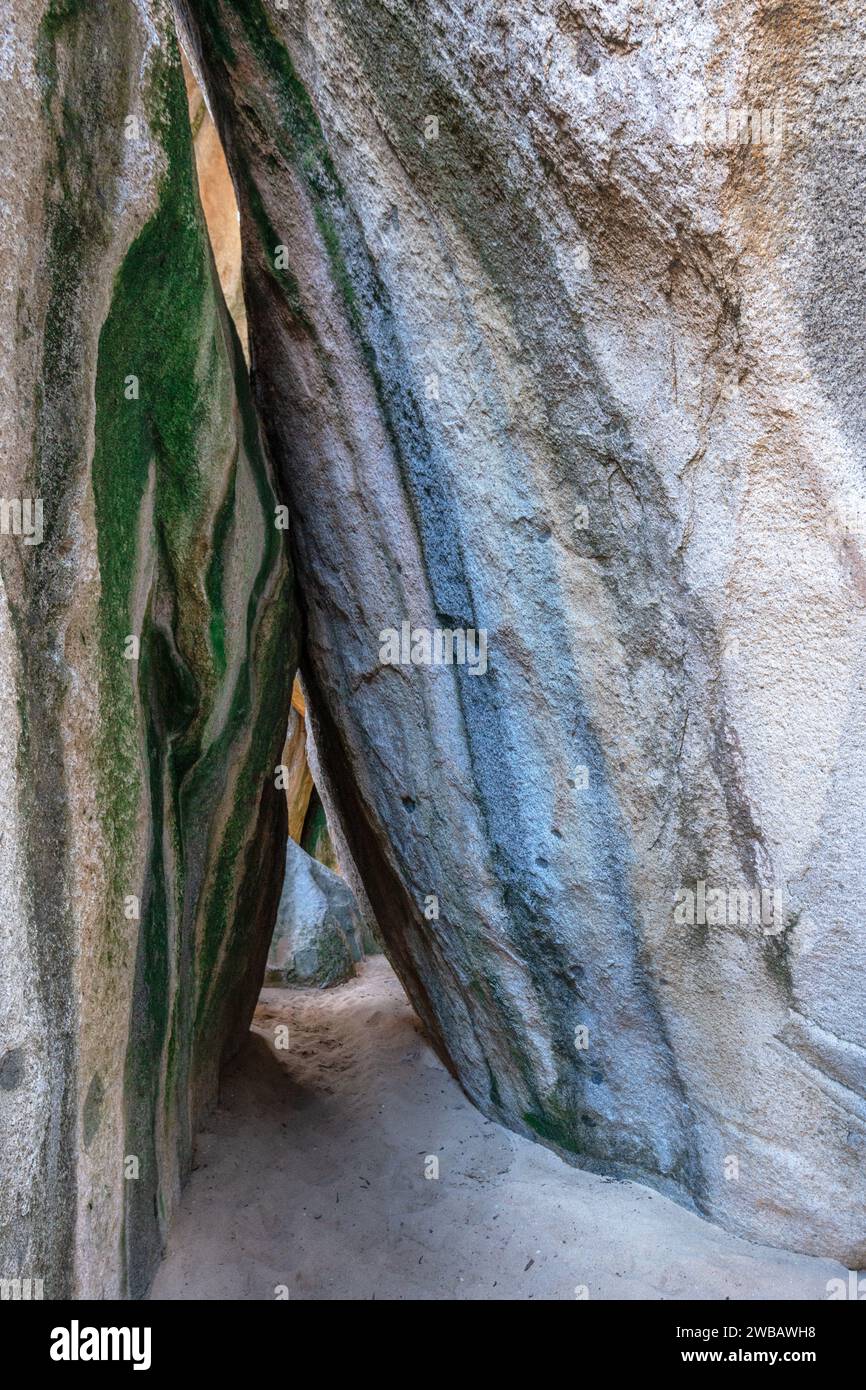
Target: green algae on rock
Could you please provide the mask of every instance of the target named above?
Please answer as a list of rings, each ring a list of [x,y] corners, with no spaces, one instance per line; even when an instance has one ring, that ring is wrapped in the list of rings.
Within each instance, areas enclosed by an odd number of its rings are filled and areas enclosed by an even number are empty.
[[[29,133],[5,174],[20,253],[16,267],[19,332],[3,414],[12,400],[20,420],[4,482],[7,494],[45,497],[45,541],[31,556],[4,543],[2,622],[15,632],[15,650],[4,655],[3,692],[17,732],[18,782],[3,787],[10,827],[21,826],[3,869],[24,862],[34,891],[10,907],[19,994],[31,978],[36,1014],[10,1011],[10,1040],[22,1061],[3,1116],[0,1248],[6,1268],[45,1277],[46,1296],[112,1297],[145,1294],[190,1157],[195,1122],[214,1095],[220,1061],[244,1036],[260,983],[282,883],[286,801],[274,785],[297,654],[290,562],[273,514],[277,498],[249,395],[243,354],[219,292],[196,189],[183,79],[170,6],[163,1],[60,3],[16,7],[16,60],[31,65],[10,112],[12,130]],[[35,189],[45,201],[41,229],[26,226]],[[18,1179],[13,1156],[27,1154]],[[32,169],[19,164],[25,144]]]

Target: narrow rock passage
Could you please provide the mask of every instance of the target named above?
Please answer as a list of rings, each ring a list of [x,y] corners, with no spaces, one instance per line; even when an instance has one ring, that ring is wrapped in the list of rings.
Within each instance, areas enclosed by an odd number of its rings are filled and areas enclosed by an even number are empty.
[[[505,1130],[476,1111],[429,1050],[399,985],[383,957],[364,964],[358,979],[328,991],[264,989],[249,1043],[224,1075],[220,1105],[199,1136],[196,1168],[182,1200],[151,1296],[156,1299],[274,1299],[283,1285],[290,1299],[575,1299],[579,1285],[593,1298],[823,1299],[828,1279],[845,1276],[839,1265],[748,1243],[724,1233],[649,1189],[573,1170],[547,1150]],[[439,1160],[439,1179],[424,1178],[429,1155]],[[289,1048],[275,1050],[281,1024],[289,1027]]]

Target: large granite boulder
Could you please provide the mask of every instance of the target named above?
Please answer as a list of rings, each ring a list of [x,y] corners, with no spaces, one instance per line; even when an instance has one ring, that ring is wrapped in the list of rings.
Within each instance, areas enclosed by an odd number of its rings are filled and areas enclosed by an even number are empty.
[[[286,862],[282,893],[266,968],[265,982],[270,985],[301,985],[325,988],[352,978],[355,973],[354,964],[364,958],[364,925],[351,891],[341,877],[311,856],[290,838],[286,847]]]
[[[0,796],[3,831],[0,841],[0,1276],[42,1280],[45,1298],[138,1295],[146,1289],[190,1156],[194,1124],[214,1093],[220,1060],[244,1036],[262,976],[281,886],[287,803],[274,785],[296,653],[289,568],[239,345],[222,303],[195,188],[184,85],[170,8],[161,0],[4,0],[0,49],[4,273],[0,286],[3,533],[0,537]]]
[[[178,7],[239,190],[255,397],[296,521],[294,544],[308,631],[304,671],[323,794],[342,866],[371,905],[395,966],[437,1046],[481,1109],[583,1164],[655,1181],[735,1231],[859,1264],[866,1260],[866,934],[857,908],[866,888],[866,609],[862,600],[866,143],[857,127],[866,13],[851,0],[833,6],[552,0],[515,7],[406,0],[180,0]],[[435,631],[485,633],[471,660],[431,664]]]

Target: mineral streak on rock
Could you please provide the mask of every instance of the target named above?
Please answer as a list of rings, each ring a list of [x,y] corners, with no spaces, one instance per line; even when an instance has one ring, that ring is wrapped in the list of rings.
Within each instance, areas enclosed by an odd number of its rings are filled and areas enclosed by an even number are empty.
[[[274,784],[296,654],[289,563],[273,521],[275,500],[238,341],[220,296],[195,186],[183,80],[170,7],[161,0],[50,0],[2,4],[3,240],[8,265],[0,290],[5,362],[0,377],[4,498],[42,498],[45,530],[40,544],[0,535],[0,739],[3,1057],[0,1061],[0,1275],[44,1279],[45,1297],[112,1297],[144,1293],[189,1159],[194,1123],[213,1093],[220,1059],[245,1033],[261,978],[281,886],[286,808]]]
[[[866,18],[856,4],[640,4],[543,0],[531,7],[407,0],[319,0],[276,7],[253,0],[180,0],[179,13],[239,190],[255,398],[295,519],[294,546],[308,637],[303,664],[322,789],[343,866],[372,906],[394,964],[437,1046],[479,1107],[583,1164],[655,1181],[741,1233],[859,1264],[866,1258],[862,1161],[866,1130],[862,810],[866,780],[862,535],[841,523],[852,498],[861,505],[865,142],[841,124],[862,82]],[[490,671],[380,664],[379,633],[408,619],[417,627],[487,630]],[[675,923],[677,893],[700,882],[747,894],[781,890],[783,920]],[[766,112],[745,140],[721,113]]]

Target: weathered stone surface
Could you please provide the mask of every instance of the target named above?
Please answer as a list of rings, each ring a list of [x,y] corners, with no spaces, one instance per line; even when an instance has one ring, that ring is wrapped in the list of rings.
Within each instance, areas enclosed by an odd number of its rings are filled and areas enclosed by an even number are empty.
[[[246,312],[242,284],[241,241],[237,208],[225,155],[202,93],[188,65],[181,54],[186,88],[198,186],[204,215],[216,269],[223,295],[243,346],[247,350]]]
[[[338,857],[331,836],[324,806],[318,791],[313,787],[305,818],[300,843],[304,849],[310,856],[326,866],[334,873],[340,873]]]
[[[313,789],[313,782],[306,754],[307,728],[303,707],[299,708],[294,693],[281,762],[285,770],[285,787],[289,825],[289,836],[299,844],[302,840],[305,822]]]
[[[295,546],[309,638],[304,674],[324,792],[343,868],[361,877],[394,964],[441,1051],[481,1108],[586,1164],[655,1180],[739,1232],[861,1265],[865,1259],[866,1049],[863,806],[866,770],[862,535],[844,531],[845,506],[861,505],[865,142],[842,127],[861,83],[866,17],[852,0],[833,5],[561,3],[526,6],[327,0],[276,8],[253,0],[184,0],[180,5],[240,193],[252,359],[258,404],[296,515]],[[380,664],[379,633],[403,622],[487,630],[489,673]],[[678,891],[696,885],[782,893],[772,935],[753,922],[682,925],[673,920]],[[766,145],[683,143],[683,116],[739,106],[785,112],[784,138]]]
[[[214,1092],[219,1059],[245,1033],[261,978],[281,885],[286,800],[274,786],[295,657],[289,567],[273,518],[274,496],[248,394],[240,349],[217,287],[195,187],[183,81],[170,8],[159,0],[18,0],[0,5],[3,149],[0,415],[3,499],[41,498],[45,509],[42,543],[0,534],[0,802],[0,1006],[0,1276],[43,1278],[45,1297],[138,1295],[146,1286],[189,1158],[194,1121]]]
[[[353,962],[363,959],[363,923],[351,892],[343,880],[289,839],[286,848],[286,864],[281,898],[265,976],[267,984],[312,985],[326,987],[340,983],[355,975]]]

